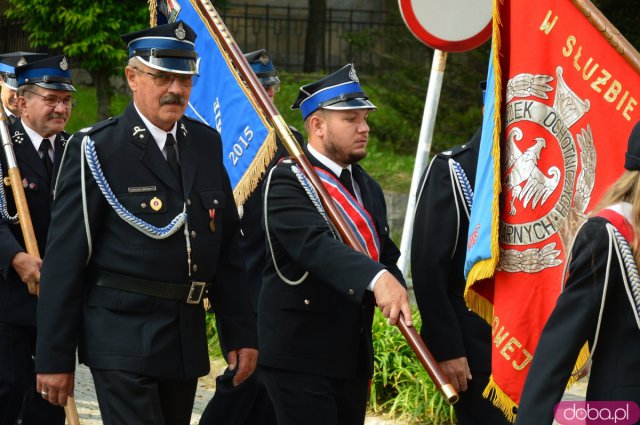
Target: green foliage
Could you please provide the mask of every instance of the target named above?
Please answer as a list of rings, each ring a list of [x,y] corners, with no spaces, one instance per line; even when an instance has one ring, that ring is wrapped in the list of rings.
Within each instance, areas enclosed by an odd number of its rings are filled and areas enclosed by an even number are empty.
[[[124,44],[120,38],[120,34],[148,27],[148,14],[146,2],[136,0],[106,1],[82,0],[66,0],[62,2],[54,2],[47,0],[9,0],[10,8],[4,13],[7,18],[23,22],[24,30],[30,33],[29,42],[34,47],[47,47],[55,50],[59,49],[71,58],[74,64],[90,71],[101,70],[116,72],[119,65],[123,64],[127,56]]]
[[[97,99],[93,88],[82,86],[76,86],[77,92],[73,94],[77,100],[77,104],[72,111],[70,119],[65,129],[68,132],[72,134],[80,129],[91,125],[99,120],[97,109]],[[121,114],[131,99],[127,94],[118,93],[113,97],[111,105],[111,115],[113,116]]]
[[[407,420],[411,423],[434,424],[445,425],[454,423],[454,414],[453,407],[448,405],[437,390],[426,372],[397,328],[388,325],[383,315],[376,309],[373,325],[374,371],[369,400],[369,408],[376,413],[383,412],[393,417],[397,417]],[[419,328],[421,324],[419,313],[414,310],[413,319],[415,326]]]
[[[223,360],[222,352],[220,348],[219,339],[216,327],[215,315],[211,314],[206,314],[206,328],[208,340],[208,344],[210,356],[215,359],[219,359]]]

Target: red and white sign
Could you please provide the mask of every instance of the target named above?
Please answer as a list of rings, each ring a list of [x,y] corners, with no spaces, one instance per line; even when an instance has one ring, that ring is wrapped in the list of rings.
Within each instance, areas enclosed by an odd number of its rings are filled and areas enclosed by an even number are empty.
[[[482,44],[490,38],[492,29],[492,0],[399,0],[399,7],[405,23],[414,36],[429,47],[448,52],[461,52],[474,49]]]

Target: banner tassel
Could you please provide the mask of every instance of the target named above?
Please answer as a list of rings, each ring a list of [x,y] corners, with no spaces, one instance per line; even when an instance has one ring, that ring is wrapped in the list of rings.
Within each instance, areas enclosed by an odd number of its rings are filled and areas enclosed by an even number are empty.
[[[516,417],[514,410],[517,406],[506,393],[501,390],[494,380],[492,375],[487,386],[482,393],[483,397],[489,399],[497,408],[501,410],[509,422],[514,423]]]

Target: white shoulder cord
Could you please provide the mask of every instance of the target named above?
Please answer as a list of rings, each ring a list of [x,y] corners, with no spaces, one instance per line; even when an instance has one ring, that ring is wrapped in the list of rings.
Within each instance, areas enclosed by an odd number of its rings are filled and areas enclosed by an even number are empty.
[[[636,323],[640,330],[640,287],[640,278],[633,254],[626,240],[618,230],[612,226],[608,229],[615,237],[617,242],[615,245],[616,251],[620,265],[622,271],[627,271],[622,273],[625,291],[630,302]]]
[[[451,158],[448,161],[450,175],[452,195],[454,196],[454,202],[456,210],[456,218],[457,222],[455,242],[452,250],[451,251],[451,257],[452,259],[457,249],[457,245],[460,228],[461,216],[459,204],[457,200],[457,196],[461,196],[460,192],[460,188],[458,180],[456,173],[454,169],[454,162]],[[465,210],[467,214],[467,218],[469,217],[469,213],[467,209],[465,203]],[[464,197],[463,200],[464,203]]]
[[[468,221],[473,202],[473,191],[464,170],[460,164],[451,158],[448,161],[448,162],[452,187],[452,192],[454,196],[462,201],[467,219]],[[460,216],[460,209],[456,198],[455,206],[456,206],[457,225],[456,242],[452,251],[452,256],[456,251],[461,219]]]
[[[297,285],[303,282],[308,276],[309,272],[307,271],[297,280],[293,281],[286,278],[281,272],[278,266],[273,249],[269,230],[268,217],[268,194],[270,186],[271,177],[276,167],[273,167],[270,171],[267,178],[264,196],[263,205],[264,226],[268,244],[270,250],[273,263],[277,274],[281,280],[290,285]]]
[[[92,241],[88,213],[88,209],[86,195],[85,170],[85,165],[86,159],[83,154],[88,136],[84,136],[81,147],[81,185],[82,203],[86,237],[87,238],[88,252],[87,258],[85,264],[86,265],[88,264],[92,255]],[[56,183],[56,190],[57,188],[58,180]],[[62,169],[62,162],[60,167]],[[66,154],[66,147],[65,152]]]

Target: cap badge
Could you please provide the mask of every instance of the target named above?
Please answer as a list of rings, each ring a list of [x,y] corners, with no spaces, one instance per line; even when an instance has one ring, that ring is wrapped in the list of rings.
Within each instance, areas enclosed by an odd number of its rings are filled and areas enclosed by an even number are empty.
[[[354,67],[352,65],[351,68],[349,72],[349,78],[353,81],[357,83],[359,83],[359,79],[358,78]]]
[[[65,56],[63,58],[59,65],[61,70],[66,71],[68,68],[68,63]]]
[[[22,66],[27,64],[27,61],[25,57],[21,57],[17,63],[17,66]]]
[[[186,35],[186,31],[184,29],[183,24],[181,21],[178,26],[178,28],[176,28],[175,33],[176,37],[180,40],[182,40],[184,39]]]

